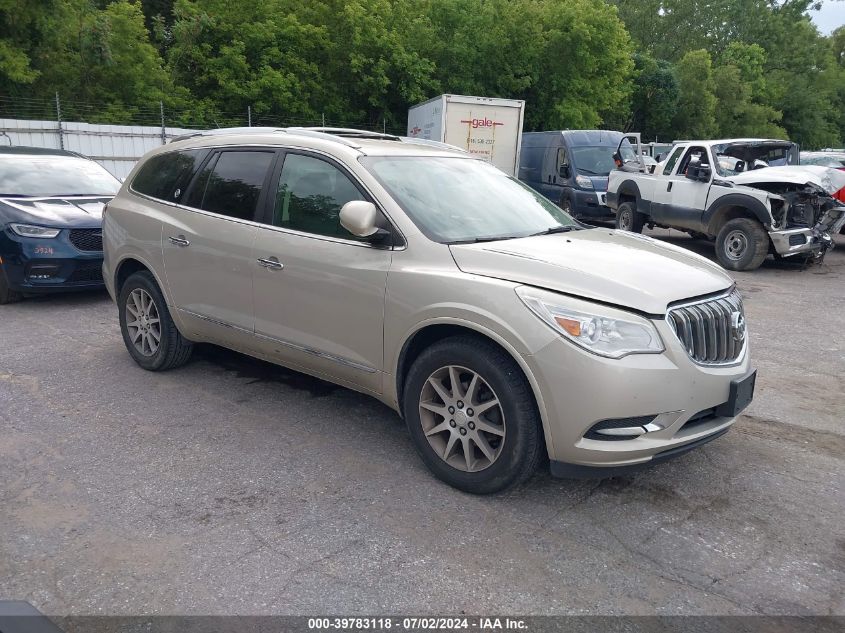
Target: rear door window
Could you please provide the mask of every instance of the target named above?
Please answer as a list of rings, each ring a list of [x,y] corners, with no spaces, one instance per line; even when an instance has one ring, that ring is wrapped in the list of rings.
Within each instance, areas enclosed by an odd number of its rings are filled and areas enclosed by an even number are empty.
[[[207,152],[206,150],[188,150],[170,152],[154,156],[143,165],[131,183],[132,189],[137,192],[155,198],[171,202],[179,202],[188,183]]]
[[[211,159],[198,176],[191,190],[187,205],[236,219],[249,220],[255,219],[256,209],[263,187],[275,155],[273,151],[230,150],[220,152]]]

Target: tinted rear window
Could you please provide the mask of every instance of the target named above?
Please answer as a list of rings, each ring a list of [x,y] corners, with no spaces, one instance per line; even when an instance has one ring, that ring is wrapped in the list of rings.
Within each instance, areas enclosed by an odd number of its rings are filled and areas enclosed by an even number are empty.
[[[274,151],[224,151],[210,161],[198,178],[192,190],[188,204],[208,211],[235,218],[250,220],[254,219],[256,206],[268,171],[274,157]]]
[[[159,199],[174,202],[179,200],[193,173],[206,152],[202,150],[190,150],[165,153],[152,157],[141,168],[132,183],[132,188],[138,192]]]
[[[76,195],[113,196],[120,187],[120,182],[100,165],[91,160],[69,156],[43,156],[7,155],[0,158],[0,196],[67,196]]]

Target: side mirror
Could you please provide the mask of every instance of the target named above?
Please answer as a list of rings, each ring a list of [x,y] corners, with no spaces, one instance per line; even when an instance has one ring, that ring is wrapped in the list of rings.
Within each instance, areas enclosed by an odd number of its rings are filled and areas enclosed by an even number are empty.
[[[340,222],[343,227],[352,234],[358,237],[369,237],[375,235],[380,229],[376,226],[377,214],[377,210],[374,204],[364,201],[356,200],[348,202],[341,208],[339,216]]]
[[[686,178],[696,181],[705,182],[709,182],[711,174],[711,167],[707,164],[702,164],[697,161],[690,161],[687,167],[685,174]]]
[[[570,175],[570,167],[569,165],[564,163],[560,165],[559,170],[559,176],[563,178],[568,178]]]

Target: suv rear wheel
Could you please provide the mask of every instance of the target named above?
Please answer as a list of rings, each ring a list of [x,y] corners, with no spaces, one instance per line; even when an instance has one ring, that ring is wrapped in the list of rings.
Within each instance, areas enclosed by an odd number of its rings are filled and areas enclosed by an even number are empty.
[[[191,356],[193,344],[182,336],[174,324],[161,291],[151,273],[144,271],[132,274],[121,287],[118,300],[120,326],[124,342],[131,356],[142,368],[153,371],[161,371],[184,365]]]
[[[748,218],[737,218],[727,222],[718,233],[716,240],[715,247],[717,258],[722,266],[729,270],[744,271],[757,269],[765,259],[769,250],[769,237],[763,226],[758,221]]]
[[[531,388],[520,368],[509,355],[492,343],[480,338],[459,336],[446,339],[423,351],[413,364],[406,379],[403,400],[405,418],[415,447],[430,470],[443,481],[466,492],[485,494],[497,492],[526,480],[534,473],[540,460],[543,445],[540,420]]]
[[[636,210],[633,202],[625,202],[620,204],[617,210],[615,224],[617,229],[637,233],[641,233],[645,222],[645,216]]]

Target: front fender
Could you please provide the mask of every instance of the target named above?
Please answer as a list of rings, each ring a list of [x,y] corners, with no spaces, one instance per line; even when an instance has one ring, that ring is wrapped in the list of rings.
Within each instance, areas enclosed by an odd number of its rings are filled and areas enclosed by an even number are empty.
[[[702,223],[707,229],[708,234],[715,236],[720,217],[720,212],[726,208],[739,207],[746,209],[767,229],[771,228],[773,221],[769,208],[759,199],[744,193],[730,193],[719,197],[710,204],[702,216]]]
[[[394,380],[385,383],[385,389],[384,400],[394,406],[398,412],[403,410],[399,401],[400,385],[400,365],[403,360],[408,344],[414,337],[418,333],[427,327],[435,325],[451,325],[473,331],[494,341],[501,347],[516,361],[529,383],[536,401],[541,419],[545,440],[550,454],[554,454],[552,434],[550,429],[548,411],[538,383],[531,368],[526,361],[523,355],[511,341],[494,329],[477,323],[478,312],[473,312],[477,320],[470,320],[456,316],[443,315],[431,317],[421,321],[408,331],[403,338],[403,343],[395,357],[389,365],[393,371]],[[521,341],[516,336],[516,341]]]

